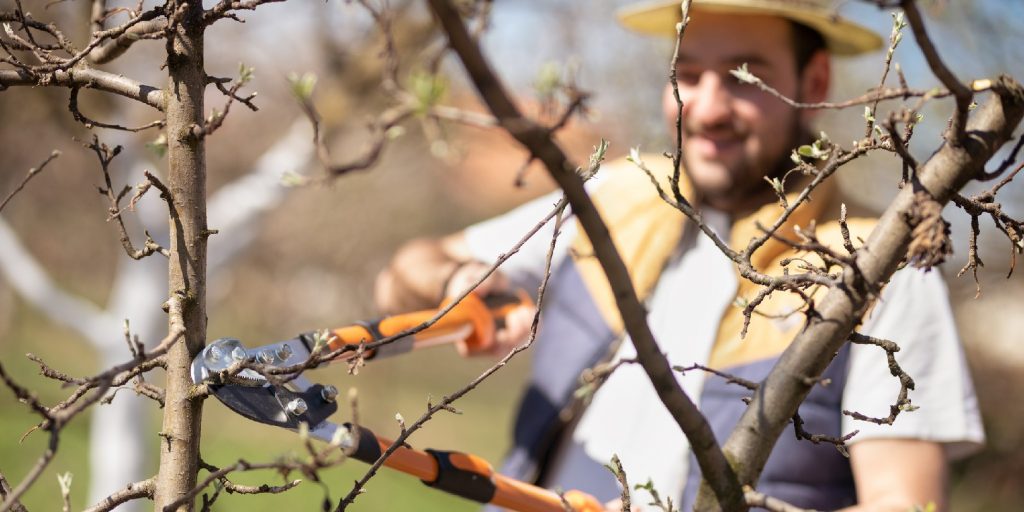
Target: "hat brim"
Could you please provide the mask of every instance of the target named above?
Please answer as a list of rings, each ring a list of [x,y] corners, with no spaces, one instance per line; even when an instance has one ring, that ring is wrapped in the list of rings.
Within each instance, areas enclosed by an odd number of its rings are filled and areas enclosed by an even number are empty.
[[[821,34],[831,52],[836,55],[856,55],[875,51],[882,47],[884,41],[877,33],[858,24],[848,21],[829,11],[818,9],[805,9],[781,5],[777,2],[761,0],[694,0],[690,10],[697,15],[702,11],[707,12],[775,16],[781,17],[805,25]],[[681,19],[680,1],[657,0],[629,6],[618,10],[617,15],[623,26],[641,33],[675,37],[677,24]]]

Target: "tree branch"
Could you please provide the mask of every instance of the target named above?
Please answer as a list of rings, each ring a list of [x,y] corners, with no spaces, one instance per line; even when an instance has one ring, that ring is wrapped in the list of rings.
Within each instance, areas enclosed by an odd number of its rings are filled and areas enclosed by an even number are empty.
[[[4,500],[0,505],[0,512],[4,512],[15,507],[20,497],[39,477],[55,456],[59,445],[61,430],[75,417],[101,399],[111,387],[129,379],[147,362],[151,362],[169,348],[173,346],[183,332],[179,300],[172,299],[169,305],[171,332],[149,356],[139,353],[127,363],[113,367],[81,384],[69,398],[50,408],[44,406],[26,389],[15,383],[0,364],[0,379],[19,399],[44,418],[39,427],[48,431],[50,435],[47,448],[17,487],[7,493]]]
[[[51,73],[37,73],[22,69],[15,70],[0,70],[0,91],[12,86],[55,86],[91,88],[115,94],[144,103],[160,111],[164,111],[164,91],[135,81],[120,75],[93,69],[58,70]]]
[[[131,189],[128,185],[119,192],[115,192],[109,170],[110,163],[121,152],[122,146],[116,146],[112,149],[99,141],[95,134],[91,143],[84,146],[93,150],[98,159],[106,187],[99,189],[100,194],[105,196],[109,203],[108,214],[108,221],[114,220],[119,228],[119,239],[127,255],[134,260],[139,260],[155,253],[161,254],[165,257],[169,255],[168,251],[161,246],[147,233],[143,248],[137,250],[132,243],[123,219],[120,201]],[[137,192],[131,200],[128,208],[131,209],[137,200],[154,184],[160,182],[147,171],[146,175],[149,180],[138,186]]]
[[[870,337],[853,331],[850,335],[850,343],[877,346],[886,352],[887,362],[891,374],[900,381],[900,389],[894,404],[890,406],[890,414],[885,418],[874,418],[855,411],[843,410],[843,413],[855,419],[873,423],[891,425],[902,411],[914,409],[908,396],[909,390],[913,390],[916,386],[913,380],[901,367],[896,360],[895,353],[901,349],[897,344],[891,341]]]
[[[89,61],[95,64],[106,64],[121,56],[137,41],[162,35],[167,27],[167,20],[159,19],[139,23],[132,26],[128,31],[92,50],[88,55]]]
[[[646,322],[646,310],[639,301],[624,263],[610,240],[609,231],[583,187],[582,181],[559,146],[551,140],[550,132],[523,117],[506,92],[464,25],[456,10],[445,0],[430,0],[430,6],[449,38],[450,44],[458,55],[477,89],[500,124],[504,128],[544,164],[551,175],[565,192],[574,212],[594,247],[595,253],[611,284],[627,331],[636,347],[638,358],[653,383],[658,395],[690,441],[704,476],[720,497],[726,509],[741,510],[746,508],[736,476],[721,450],[707,421],[680,386]]]
[[[843,344],[868,307],[872,296],[871,287],[887,281],[905,256],[912,229],[905,220],[914,202],[914,189],[925,189],[940,204],[946,203],[954,192],[983,170],[986,161],[1009,139],[1024,114],[1024,91],[1018,83],[1007,77],[1000,77],[993,86],[995,96],[978,109],[968,125],[968,134],[963,145],[945,144],[922,166],[915,187],[906,187],[885,212],[862,250],[858,252],[855,265],[843,271],[841,286],[831,289],[817,307],[819,315],[811,320],[789,346],[757,392],[725,446],[730,459],[745,461],[737,469],[741,483],[751,485],[756,482],[774,443],[813,385],[808,379],[821,375],[834,352]],[[709,495],[698,497],[698,511],[713,508]]]
[[[107,512],[131,500],[146,498],[152,499],[154,491],[154,487],[155,483],[153,477],[140,482],[129,483],[125,488],[110,495],[100,502],[84,510],[83,512]]]
[[[33,177],[40,172],[53,160],[60,156],[60,151],[54,150],[48,157],[35,167],[30,168],[23,180],[14,188],[0,204],[0,212],[4,209],[8,203],[16,194],[20,192]]]
[[[5,500],[11,491],[10,486],[3,474],[0,472],[0,499]],[[28,512],[27,510],[20,501],[14,500],[9,509],[15,512]]]
[[[951,132],[949,135],[951,143],[960,144],[965,134],[968,110],[973,97],[973,93],[970,88],[963,84],[943,62],[926,31],[923,19],[916,5],[916,0],[901,0],[901,6],[906,14],[908,23],[911,27],[917,42],[929,66],[938,79],[953,93],[956,99],[956,109],[953,119]]]
[[[776,498],[766,495],[755,490],[749,486],[743,486],[744,494],[747,505],[754,507],[760,507],[766,509],[771,512],[814,512],[816,511],[799,508]]]

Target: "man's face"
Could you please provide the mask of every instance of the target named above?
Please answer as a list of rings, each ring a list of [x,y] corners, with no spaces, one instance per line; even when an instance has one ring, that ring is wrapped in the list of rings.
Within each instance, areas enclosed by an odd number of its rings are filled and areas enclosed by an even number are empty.
[[[816,89],[811,96],[824,96],[828,78],[828,60],[826,56],[813,59],[808,69],[824,64],[824,86],[810,81],[805,74],[798,75],[792,43],[790,23],[784,19],[764,16],[745,16],[698,13],[686,30],[681,48],[677,71],[679,93],[683,103],[683,136],[684,166],[703,201],[716,208],[734,212],[771,198],[771,190],[762,178],[777,172],[797,142],[802,113],[753,85],[741,84],[728,72],[746,63],[750,72],[789,98],[806,99],[803,89],[810,87]],[[673,136],[678,108],[670,85],[666,88],[663,100],[663,110]]]

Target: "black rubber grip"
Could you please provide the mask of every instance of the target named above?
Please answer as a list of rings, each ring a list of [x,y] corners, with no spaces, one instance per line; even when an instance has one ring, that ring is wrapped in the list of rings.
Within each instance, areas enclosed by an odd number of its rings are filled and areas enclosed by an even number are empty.
[[[351,453],[351,457],[366,463],[372,464],[378,460],[382,453],[379,443],[374,433],[368,429],[362,426],[358,427],[359,437],[359,442],[355,452]],[[350,423],[345,423],[344,427],[350,430],[357,428]]]
[[[427,449],[426,451],[436,459],[438,464],[438,476],[434,482],[422,481],[427,485],[449,493],[482,503],[489,503],[494,498],[497,488],[488,475],[483,475],[455,467],[450,460],[450,455],[455,452],[440,451]]]
[[[379,328],[381,319],[377,319],[369,321],[360,321],[355,324],[364,328],[370,335],[370,339],[365,341],[368,343],[379,341],[385,337]],[[365,360],[370,360],[376,357],[378,354],[379,349],[370,352],[362,357]]]
[[[354,324],[360,326],[367,330],[371,337],[367,342],[379,341],[385,337],[379,328],[380,324],[383,319],[376,319],[368,321],[359,321]]]
[[[484,297],[483,300],[488,309],[497,309],[505,306],[522,304],[523,300],[517,295],[513,293],[497,293],[495,294],[490,294]]]

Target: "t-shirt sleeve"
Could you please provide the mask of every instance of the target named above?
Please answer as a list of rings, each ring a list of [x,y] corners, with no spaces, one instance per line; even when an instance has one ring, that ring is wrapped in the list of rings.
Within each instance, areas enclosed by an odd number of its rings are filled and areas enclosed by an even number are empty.
[[[511,250],[522,238],[551,212],[562,197],[561,191],[556,191],[528,202],[504,214],[471,226],[463,232],[473,258],[484,262],[493,262]],[[542,278],[556,220],[552,218],[500,267],[515,285],[530,289],[537,287]],[[576,222],[571,219],[567,207],[552,263],[552,269],[564,258],[576,232]]]
[[[892,341],[901,347],[895,358],[904,371],[914,380],[915,388],[908,395],[915,409],[901,412],[892,425],[880,425],[843,416],[842,425],[843,434],[860,430],[851,442],[880,438],[911,438],[945,443],[949,458],[960,458],[978,450],[985,439],[977,399],[954,322],[945,284],[937,272],[925,272],[908,268],[896,273],[881,295],[881,299],[859,331],[863,334]],[[895,403],[900,387],[898,379],[890,374],[885,352],[878,346],[854,344],[851,348],[849,374],[843,397],[843,408],[878,418],[888,417],[890,405]]]

